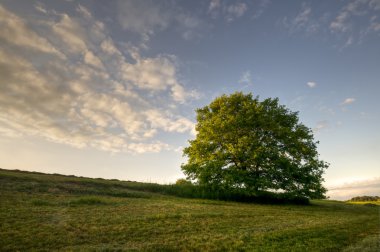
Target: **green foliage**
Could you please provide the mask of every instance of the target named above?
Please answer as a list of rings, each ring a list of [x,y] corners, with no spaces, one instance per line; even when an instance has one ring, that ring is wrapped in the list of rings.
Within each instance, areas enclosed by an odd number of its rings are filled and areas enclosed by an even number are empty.
[[[174,184],[179,185],[191,185],[192,184],[191,181],[187,180],[182,178],[183,179],[177,179],[176,183]]]
[[[350,251],[379,251],[378,234],[379,209],[348,204],[341,202],[321,200],[312,200],[310,205],[280,205],[250,204],[200,199],[187,199],[147,192],[147,190],[163,190],[159,185],[133,182],[82,178],[67,176],[9,171],[0,169],[0,251],[342,251],[346,248]],[[113,194],[102,194],[102,191],[126,191],[138,195],[147,195],[150,197],[124,197]],[[182,187],[174,185],[162,188],[174,188],[179,191]],[[77,190],[68,190],[69,185],[73,186]],[[187,188],[199,188],[194,185]]]
[[[197,114],[196,139],[190,141],[190,146],[184,149],[184,155],[188,157],[188,162],[182,165],[182,169],[190,180],[194,180],[201,185],[205,185],[211,188],[222,189],[242,189],[251,194],[256,194],[261,191],[283,191],[290,195],[314,198],[323,198],[326,190],[321,184],[323,180],[322,175],[328,164],[318,159],[317,147],[311,130],[299,122],[298,114],[279,104],[278,98],[259,101],[258,97],[253,98],[252,94],[245,94],[238,92],[228,96],[224,95],[217,98],[207,106],[196,110]]]
[[[380,197],[378,196],[356,196],[358,197],[354,197],[349,201],[358,202],[373,201],[380,201]]]

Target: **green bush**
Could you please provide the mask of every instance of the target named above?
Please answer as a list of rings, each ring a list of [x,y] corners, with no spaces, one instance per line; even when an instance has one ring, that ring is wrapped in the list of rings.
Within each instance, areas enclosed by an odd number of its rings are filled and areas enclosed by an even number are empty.
[[[221,189],[198,185],[194,185],[190,183],[165,185],[151,184],[143,184],[147,186],[143,190],[154,192],[170,195],[181,197],[190,198],[215,199],[220,200],[230,201],[247,202],[251,202],[267,204],[309,204],[309,199],[305,197],[297,196],[288,193],[260,192],[255,194],[251,194],[242,189],[237,189],[233,190],[229,189]],[[143,189],[142,187],[138,189]]]

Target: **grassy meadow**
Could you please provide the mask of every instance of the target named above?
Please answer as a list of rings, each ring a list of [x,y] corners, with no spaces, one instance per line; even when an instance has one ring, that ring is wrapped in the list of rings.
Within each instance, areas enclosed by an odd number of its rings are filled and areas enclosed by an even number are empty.
[[[348,201],[347,203],[351,204],[364,205],[371,205],[371,204],[380,206],[380,201],[376,200],[378,201]]]
[[[237,202],[177,197],[164,193],[159,185],[114,180],[94,179],[67,176],[4,170],[0,170],[0,251],[52,251],[56,250],[73,251],[209,251],[379,251],[380,207],[349,204],[343,202],[323,200],[311,201],[309,205],[241,203]]]

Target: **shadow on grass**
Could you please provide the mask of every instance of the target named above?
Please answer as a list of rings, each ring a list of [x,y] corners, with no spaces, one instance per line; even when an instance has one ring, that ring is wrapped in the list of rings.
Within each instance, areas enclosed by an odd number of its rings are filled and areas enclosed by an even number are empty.
[[[73,206],[90,205],[97,205],[95,206],[104,205],[108,205],[113,204],[113,202],[107,201],[103,199],[96,197],[80,197],[82,198],[72,200],[67,203],[65,203],[69,206]]]

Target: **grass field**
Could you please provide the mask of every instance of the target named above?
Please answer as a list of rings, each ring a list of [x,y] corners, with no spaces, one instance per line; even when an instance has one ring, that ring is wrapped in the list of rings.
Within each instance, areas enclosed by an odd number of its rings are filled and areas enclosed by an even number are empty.
[[[276,205],[230,202],[213,200],[180,198],[157,193],[154,186],[135,182],[126,182],[111,180],[80,178],[71,176],[51,175],[16,171],[0,170],[0,251],[58,250],[81,251],[85,250],[106,251],[142,250],[155,251],[280,251],[379,251],[380,208],[376,206],[355,205],[334,201],[312,201],[310,205]]]
[[[372,204],[377,205],[379,205],[380,207],[380,202],[379,200],[377,201],[348,201],[347,203],[351,204],[366,205]]]

